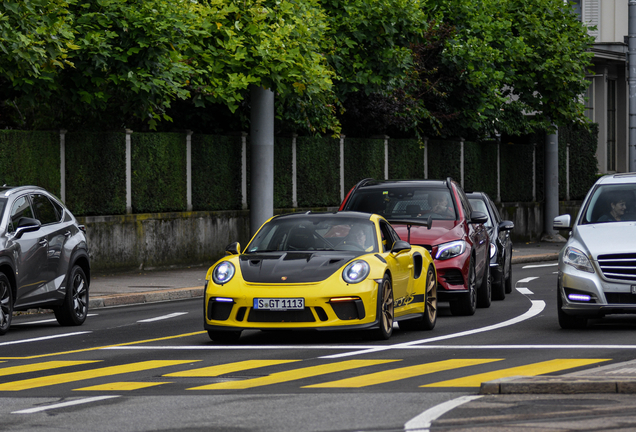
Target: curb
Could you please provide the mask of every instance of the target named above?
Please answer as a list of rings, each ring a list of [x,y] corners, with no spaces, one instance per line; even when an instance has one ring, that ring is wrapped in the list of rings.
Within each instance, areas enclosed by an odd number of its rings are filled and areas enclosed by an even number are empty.
[[[548,253],[536,255],[520,256],[513,256],[511,260],[513,264],[518,264],[539,262],[552,261],[558,261],[559,252],[555,252],[553,253]]]
[[[485,395],[508,394],[572,394],[595,393],[607,393],[636,394],[636,379],[632,378],[623,378],[619,380],[597,377],[548,377],[511,377],[485,382],[481,384],[479,394]]]
[[[99,295],[89,299],[89,309],[95,309],[125,305],[149,303],[187,299],[199,297],[203,297],[203,287],[190,287],[171,290],[154,291],[130,294]]]

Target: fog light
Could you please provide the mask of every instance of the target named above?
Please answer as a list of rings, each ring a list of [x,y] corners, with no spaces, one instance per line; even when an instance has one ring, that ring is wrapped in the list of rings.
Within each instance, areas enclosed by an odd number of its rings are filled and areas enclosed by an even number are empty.
[[[229,298],[216,297],[214,300],[218,302],[233,302],[233,299]]]
[[[568,294],[568,299],[572,301],[587,302],[588,302],[591,300],[591,296],[587,295],[579,294]]]

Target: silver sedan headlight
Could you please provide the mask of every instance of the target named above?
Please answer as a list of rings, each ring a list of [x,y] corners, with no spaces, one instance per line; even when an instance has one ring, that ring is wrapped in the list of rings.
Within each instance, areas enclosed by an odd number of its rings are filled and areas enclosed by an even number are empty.
[[[564,264],[570,265],[579,270],[587,272],[594,273],[594,270],[589,259],[586,254],[579,250],[570,246],[566,248],[563,256],[563,260]]]
[[[452,258],[463,254],[466,249],[466,241],[461,240],[451,242],[442,244],[438,246],[438,250],[436,254],[435,258],[439,260],[444,260]]]

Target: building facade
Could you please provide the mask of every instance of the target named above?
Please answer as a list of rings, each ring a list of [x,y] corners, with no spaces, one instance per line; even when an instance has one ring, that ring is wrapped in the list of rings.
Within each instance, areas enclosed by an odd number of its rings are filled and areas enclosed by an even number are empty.
[[[599,124],[597,155],[599,173],[629,172],[629,93],[627,59],[628,46],[627,42],[628,28],[628,0],[570,0],[574,5],[582,20],[589,28],[588,33],[596,39],[591,50],[594,54],[592,72],[588,77],[590,85],[586,94],[586,115],[592,121]]]

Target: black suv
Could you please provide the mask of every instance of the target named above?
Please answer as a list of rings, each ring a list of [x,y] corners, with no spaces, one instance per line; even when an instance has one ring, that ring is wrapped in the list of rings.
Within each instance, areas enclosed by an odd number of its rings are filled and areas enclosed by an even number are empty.
[[[90,276],[90,262],[84,226],[80,225],[68,209],[55,197],[44,189],[34,186],[9,187],[1,186],[0,194],[0,335],[5,334],[10,326],[13,312],[35,308],[52,308],[60,325],[81,325],[87,317]]]

